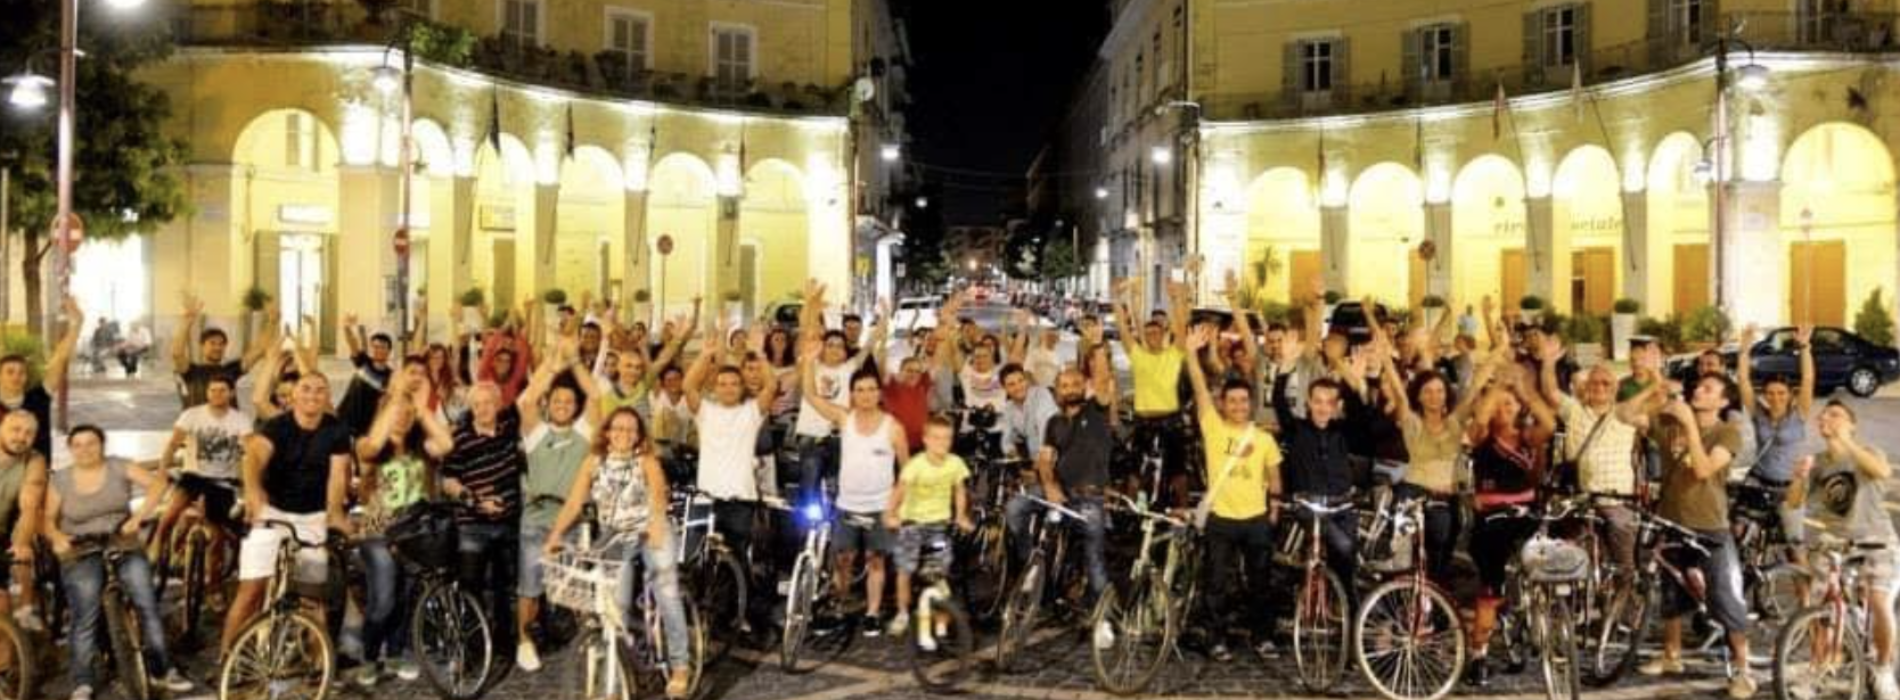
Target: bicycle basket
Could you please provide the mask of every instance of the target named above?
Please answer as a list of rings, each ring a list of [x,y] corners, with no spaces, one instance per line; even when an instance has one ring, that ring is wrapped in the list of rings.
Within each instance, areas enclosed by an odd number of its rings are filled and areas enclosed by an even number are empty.
[[[1587,575],[1589,568],[1589,557],[1586,550],[1574,543],[1539,534],[1528,539],[1520,551],[1520,559],[1524,571],[1534,583],[1566,583],[1581,580]]]
[[[620,559],[565,551],[542,558],[545,595],[551,605],[593,615],[599,608],[598,602],[602,596],[612,597],[616,594],[622,572],[627,564]]]
[[[406,510],[387,526],[385,535],[394,553],[406,564],[416,569],[436,571],[454,568],[458,550],[458,532],[452,507],[433,504],[418,504]]]

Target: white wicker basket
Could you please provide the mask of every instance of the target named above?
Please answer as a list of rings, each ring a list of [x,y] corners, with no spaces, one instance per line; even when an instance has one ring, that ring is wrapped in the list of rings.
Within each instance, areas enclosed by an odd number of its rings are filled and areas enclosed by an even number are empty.
[[[543,558],[543,577],[545,594],[550,604],[586,614],[595,614],[603,597],[610,602],[617,591],[621,574],[627,564],[618,558],[563,551]]]

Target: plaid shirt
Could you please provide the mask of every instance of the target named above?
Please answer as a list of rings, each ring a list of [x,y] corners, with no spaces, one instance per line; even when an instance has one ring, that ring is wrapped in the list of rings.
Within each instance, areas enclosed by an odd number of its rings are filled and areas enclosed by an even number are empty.
[[[1559,406],[1560,416],[1567,428],[1563,456],[1578,464],[1580,485],[1585,492],[1628,496],[1635,493],[1635,471],[1633,455],[1637,433],[1636,428],[1613,416],[1614,404],[1601,413],[1589,409],[1573,397],[1565,395]],[[1600,419],[1604,420],[1593,441],[1590,435]],[[1587,439],[1589,441],[1587,453],[1583,453]]]

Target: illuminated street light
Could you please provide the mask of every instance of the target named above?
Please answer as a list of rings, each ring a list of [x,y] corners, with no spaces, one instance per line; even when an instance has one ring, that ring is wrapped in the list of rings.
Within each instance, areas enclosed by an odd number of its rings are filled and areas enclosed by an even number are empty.
[[[1745,91],[1750,92],[1758,92],[1767,86],[1770,70],[1765,66],[1751,61],[1736,69],[1735,85]]]
[[[48,104],[49,100],[47,90],[56,82],[50,78],[30,72],[24,72],[7,78],[3,82],[10,87],[8,102],[15,107],[28,110],[36,110]]]
[[[122,11],[136,9],[145,5],[147,0],[106,0],[106,4],[114,10]]]
[[[919,209],[927,209],[929,205],[929,200],[925,197],[919,196],[914,200],[915,207]]]
[[[1108,188],[1099,186],[1094,189],[1094,195],[1097,200],[1105,200],[1109,195]]]
[[[1151,159],[1157,165],[1167,165],[1171,163],[1173,154],[1170,148],[1166,146],[1154,146],[1151,150]]]
[[[402,87],[403,75],[401,70],[386,63],[372,70],[371,79],[371,85],[378,91],[384,94],[393,94]]]
[[[895,162],[901,157],[901,148],[898,144],[892,143],[882,144],[880,153],[881,159],[886,162]]]

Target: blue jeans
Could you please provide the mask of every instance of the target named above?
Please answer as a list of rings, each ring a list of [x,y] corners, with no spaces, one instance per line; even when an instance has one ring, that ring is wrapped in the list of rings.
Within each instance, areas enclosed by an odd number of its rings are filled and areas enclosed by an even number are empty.
[[[1107,525],[1106,514],[1100,497],[1069,496],[1064,506],[1081,514],[1084,519],[1079,523],[1065,521],[1065,525],[1080,529],[1083,535],[1082,545],[1086,562],[1089,590],[1092,600],[1106,588],[1108,577],[1104,551]],[[1011,496],[1005,507],[1005,519],[1008,539],[1012,544],[1012,555],[1019,561],[1026,559],[1033,544],[1027,537],[1030,519],[1039,505],[1032,502],[1024,495]],[[1041,486],[1030,486],[1025,489],[1026,494],[1041,497]]]
[[[652,589],[654,602],[661,619],[668,663],[673,669],[685,668],[690,662],[689,632],[679,580],[673,543],[670,538],[659,543],[642,541],[645,546],[615,545],[615,555],[625,563],[619,582],[616,601],[627,615],[626,625],[637,634],[643,629],[641,620],[637,618],[634,603],[639,591],[632,575],[637,568],[644,571],[645,585]],[[635,554],[642,556],[643,562],[634,562]]]
[[[459,578],[467,590],[478,595],[487,594],[490,605],[490,623],[496,632],[497,649],[510,649],[515,643],[515,592],[518,579],[515,569],[519,560],[518,547],[519,524],[515,519],[501,522],[464,522],[459,524]]]
[[[384,660],[386,654],[399,655],[405,651],[405,636],[403,632],[408,616],[397,615],[397,600],[409,586],[410,582],[394,558],[386,539],[378,536],[361,541],[360,552],[364,565],[367,600],[362,632],[363,659],[366,663]]]
[[[104,554],[93,553],[62,564],[62,574],[66,595],[72,611],[69,646],[72,652],[70,668],[74,685],[96,685],[94,666],[98,652],[97,639],[106,574]],[[140,551],[126,552],[119,564],[118,580],[139,614],[147,673],[155,677],[165,675],[169,666],[163,622],[160,617],[149,563]]]

